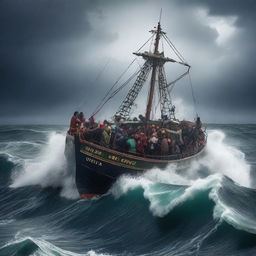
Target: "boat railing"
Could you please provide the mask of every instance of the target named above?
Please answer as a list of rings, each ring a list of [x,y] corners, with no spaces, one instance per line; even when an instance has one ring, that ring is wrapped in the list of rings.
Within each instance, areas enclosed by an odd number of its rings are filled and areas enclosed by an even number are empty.
[[[177,154],[156,155],[150,154],[144,154],[137,152],[126,151],[126,150],[119,148],[118,149],[108,146],[101,145],[98,141],[91,139],[90,141],[86,140],[83,141],[86,142],[90,142],[88,143],[93,144],[97,147],[98,146],[104,147],[104,150],[108,151],[109,149],[112,150],[116,151],[117,155],[119,153],[123,153],[135,156],[140,157],[151,159],[166,160],[176,160],[190,157],[198,153],[204,148],[205,144],[206,143],[201,144],[197,147],[194,147],[190,152],[186,152]],[[205,143],[206,141],[206,136],[205,138]]]

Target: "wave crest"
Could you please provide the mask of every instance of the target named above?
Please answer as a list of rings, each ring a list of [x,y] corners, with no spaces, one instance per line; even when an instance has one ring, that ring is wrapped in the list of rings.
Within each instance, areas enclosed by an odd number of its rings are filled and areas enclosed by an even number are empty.
[[[71,252],[60,248],[42,239],[37,239],[30,237],[25,237],[8,243],[2,247],[0,249],[0,254],[3,255],[23,255],[24,252],[27,255],[50,256],[60,255],[61,256],[111,256],[108,254],[96,253],[96,252],[92,250],[82,254]]]
[[[21,170],[19,169],[14,173],[13,178],[13,182],[11,187],[15,188],[20,187],[31,185],[39,185],[42,187],[46,187],[50,186],[55,187],[62,187],[61,195],[71,199],[78,198],[78,192],[77,192],[74,180],[75,168],[75,164],[71,156],[68,162],[64,154],[65,142],[65,135],[57,133],[50,133],[47,144],[43,146],[43,147],[39,154],[36,158],[32,159],[25,159]]]

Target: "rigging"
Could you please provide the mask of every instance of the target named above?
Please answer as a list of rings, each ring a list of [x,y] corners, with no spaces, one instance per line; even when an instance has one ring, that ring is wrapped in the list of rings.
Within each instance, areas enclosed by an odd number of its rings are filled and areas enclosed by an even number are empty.
[[[148,94],[146,114],[145,114],[147,122],[153,113],[153,102],[157,102],[154,100],[155,84],[158,84],[159,97],[159,101],[161,113],[161,119],[175,119],[175,107],[172,103],[170,94],[176,83],[177,82],[187,75],[189,75],[189,81],[195,109],[196,109],[196,100],[190,75],[190,66],[182,55],[167,36],[165,32],[161,28],[160,21],[159,21],[156,29],[150,31],[152,35],[134,54],[137,56],[141,56],[145,61],[144,65],[137,71],[127,79],[127,81],[122,84],[116,89],[114,89],[121,79],[131,66],[137,59],[135,58],[107,92],[92,114],[94,116],[102,109],[105,104],[124,88],[135,76],[138,76],[133,85],[119,107],[113,118],[115,119],[120,118],[127,120],[130,118],[131,110],[135,103],[135,101],[139,94],[151,71],[150,89]],[[187,71],[171,82],[167,84],[166,73],[165,75],[164,65],[166,62],[170,62],[180,64],[188,67]],[[167,43],[177,57],[178,61],[174,59],[164,56],[164,41]],[[154,51],[144,52],[143,53],[139,52],[147,43],[151,41],[149,49],[155,36],[154,45]],[[162,52],[159,52],[159,44],[161,38]],[[160,18],[161,20],[161,12],[160,14]],[[198,115],[196,110],[196,115]]]

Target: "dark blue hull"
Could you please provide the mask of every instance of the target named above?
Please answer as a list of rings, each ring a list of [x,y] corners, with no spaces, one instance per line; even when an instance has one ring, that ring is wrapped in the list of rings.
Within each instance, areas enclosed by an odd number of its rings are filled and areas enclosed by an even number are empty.
[[[134,175],[139,172],[130,169],[122,168],[106,163],[102,166],[97,167],[90,161],[99,161],[91,157],[89,158],[90,160],[88,161],[88,157],[81,155],[81,161],[76,167],[76,182],[77,188],[81,197],[85,198],[103,194],[107,192],[112,185],[117,179],[117,178],[123,174],[131,174],[131,171]]]
[[[123,174],[134,175],[156,167],[164,170],[168,164],[173,163],[177,164],[177,169],[184,169],[189,165],[192,158],[194,158],[201,153],[204,146],[192,154],[187,154],[176,156],[164,156],[160,159],[142,157],[137,155],[124,153],[114,150],[86,141],[81,142],[78,137],[75,140],[76,170],[76,182],[77,188],[82,198],[90,198],[99,195],[105,194],[116,180]]]

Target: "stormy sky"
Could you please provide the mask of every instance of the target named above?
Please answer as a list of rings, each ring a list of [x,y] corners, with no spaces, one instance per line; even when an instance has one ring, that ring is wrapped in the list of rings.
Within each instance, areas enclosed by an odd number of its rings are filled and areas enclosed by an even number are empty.
[[[83,111],[88,118],[106,92],[134,58],[133,53],[151,36],[149,32],[158,22],[160,9],[162,8],[162,28],[192,67],[191,75],[196,101],[196,109],[204,122],[227,123],[256,123],[256,71],[255,67],[256,55],[256,0],[169,0],[153,1],[139,0],[135,1],[101,0],[0,0],[0,124],[14,123],[67,124],[74,110]],[[183,78],[173,90],[173,100],[180,118],[194,115],[195,111],[188,78]],[[110,102],[96,118],[100,119],[114,114],[129,88],[127,87]],[[166,64],[166,74],[169,81],[175,79],[181,70],[173,64]],[[126,76],[123,77],[124,81],[144,63],[138,58]],[[146,88],[141,93],[138,104],[139,112],[143,101],[147,96]],[[166,56],[173,56],[171,51],[165,44],[164,49]],[[148,50],[147,46],[143,50]]]

